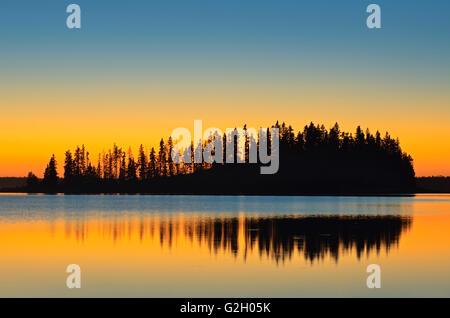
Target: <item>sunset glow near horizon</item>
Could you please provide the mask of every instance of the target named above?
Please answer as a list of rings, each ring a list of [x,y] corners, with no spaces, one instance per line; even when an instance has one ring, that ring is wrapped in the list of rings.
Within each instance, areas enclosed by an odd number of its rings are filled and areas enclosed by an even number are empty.
[[[104,3],[76,0],[82,10],[82,29],[70,31],[65,25],[67,3],[59,1],[3,0],[0,4],[0,176],[24,176],[31,170],[40,177],[51,155],[55,153],[61,173],[65,151],[84,144],[95,163],[99,153],[112,147],[114,143],[127,150],[130,146],[136,155],[140,143],[148,150],[170,135],[173,129],[183,126],[192,132],[195,119],[203,120],[203,128],[264,127],[283,121],[298,131],[311,121],[330,128],[337,121],[343,131],[354,132],[358,125],[374,133],[378,130],[399,138],[402,149],[413,157],[416,176],[450,175],[450,2],[441,0],[425,3],[421,1],[375,1],[382,9],[382,30],[369,30],[365,25],[367,1],[351,0],[339,4],[335,1],[230,1],[182,0],[137,2],[109,1]]]

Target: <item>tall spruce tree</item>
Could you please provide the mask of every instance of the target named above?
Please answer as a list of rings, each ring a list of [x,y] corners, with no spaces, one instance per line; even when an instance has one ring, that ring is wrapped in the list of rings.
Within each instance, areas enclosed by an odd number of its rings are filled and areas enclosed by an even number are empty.
[[[43,183],[45,187],[51,190],[53,190],[56,188],[58,181],[57,165],[55,157],[55,155],[53,154],[45,170],[44,175]]]

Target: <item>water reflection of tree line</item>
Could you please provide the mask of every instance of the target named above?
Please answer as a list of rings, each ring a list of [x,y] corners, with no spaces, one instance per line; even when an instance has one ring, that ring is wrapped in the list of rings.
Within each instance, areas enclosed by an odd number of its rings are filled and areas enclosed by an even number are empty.
[[[309,217],[294,218],[290,217],[254,219],[247,220],[245,237],[251,249],[257,243],[260,253],[272,257],[278,261],[290,258],[295,250],[303,254],[305,258],[312,262],[329,254],[337,261],[341,250],[349,251],[354,249],[359,259],[364,252],[368,255],[375,250],[378,254],[382,248],[388,252],[392,246],[398,245],[401,233],[411,225],[411,218],[398,216],[388,215],[384,216],[343,216]]]
[[[294,252],[302,253],[304,257],[312,262],[329,254],[337,261],[341,250],[348,251],[354,249],[358,258],[364,253],[369,254],[375,250],[378,254],[383,248],[388,252],[392,246],[398,245],[401,233],[411,225],[411,217],[406,217],[390,215],[380,216],[307,216],[297,217],[291,216],[258,218],[254,217],[245,218],[243,222],[243,234],[245,242],[243,246],[245,256],[247,251],[257,249],[260,255],[264,255],[272,258],[278,262],[291,258]],[[238,243],[239,219],[235,218],[227,219],[213,219],[197,224],[195,230],[191,229],[187,232],[192,238],[200,241],[205,240],[214,251],[224,250],[237,254],[242,245]]]
[[[384,250],[388,253],[391,248],[398,245],[401,234],[410,227],[412,220],[411,216],[389,215],[370,216],[366,215],[350,215],[346,216],[290,216],[268,217],[194,217],[185,219],[175,218],[162,219],[156,218],[143,218],[136,222],[122,218],[116,219],[112,222],[105,220],[99,223],[99,229],[103,237],[111,238],[116,242],[130,237],[136,232],[141,242],[147,237],[159,240],[162,248],[173,248],[176,239],[182,237],[207,248],[213,253],[228,253],[236,257],[241,253],[246,259],[248,252],[256,251],[262,256],[269,257],[277,262],[289,260],[295,253],[302,254],[306,260],[313,262],[329,255],[337,262],[341,252],[354,251],[358,259],[363,255],[369,255],[374,252],[379,253]],[[75,236],[77,240],[87,240],[89,222],[75,222],[74,228],[66,223],[66,237]]]

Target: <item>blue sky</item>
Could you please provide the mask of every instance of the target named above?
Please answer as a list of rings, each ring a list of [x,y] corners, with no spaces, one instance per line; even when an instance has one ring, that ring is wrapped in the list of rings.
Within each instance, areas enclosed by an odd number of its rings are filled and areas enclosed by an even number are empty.
[[[291,1],[244,0],[210,1],[203,0],[125,1],[73,1],[82,7],[82,30],[70,32],[65,25],[65,7],[72,2],[56,0],[2,0],[0,4],[0,33],[2,45],[1,56],[12,58],[20,51],[25,55],[30,51],[53,58],[91,54],[98,59],[99,55],[116,56],[123,60],[124,54],[134,58],[148,59],[152,57],[179,59],[188,62],[191,58],[212,61],[225,57],[245,61],[249,59],[290,60],[305,58],[333,58],[337,60],[352,60],[370,56],[377,60],[382,56],[387,62],[396,57],[402,57],[414,62],[435,66],[448,64],[448,58],[438,55],[449,51],[450,2],[444,0],[426,1],[376,1],[382,8],[382,30],[368,30],[365,25],[365,8],[371,1],[352,0],[342,1]]]

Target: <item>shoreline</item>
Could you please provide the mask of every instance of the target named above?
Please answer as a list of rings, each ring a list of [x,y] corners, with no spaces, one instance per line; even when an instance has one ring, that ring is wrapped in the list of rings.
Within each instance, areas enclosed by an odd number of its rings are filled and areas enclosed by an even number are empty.
[[[32,192],[8,191],[0,191],[0,195],[34,195],[38,196],[42,195],[59,196],[126,196],[228,196],[226,197],[233,196],[240,197],[244,196],[261,197],[413,197],[417,195],[443,195],[447,194],[450,195],[448,192],[436,193],[427,192],[407,193],[320,193],[284,194],[252,194],[240,193],[234,194],[206,193],[54,193]]]

